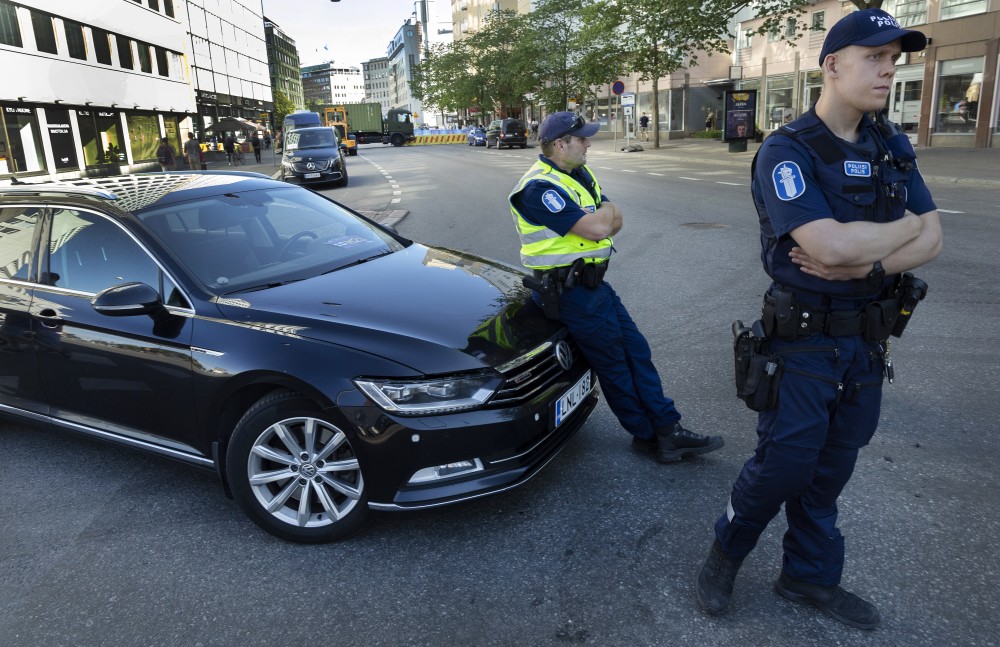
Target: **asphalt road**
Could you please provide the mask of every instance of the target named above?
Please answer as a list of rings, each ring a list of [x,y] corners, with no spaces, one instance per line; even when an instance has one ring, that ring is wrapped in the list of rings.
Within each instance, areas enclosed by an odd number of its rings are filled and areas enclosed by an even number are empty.
[[[934,188],[945,222],[945,252],[918,275],[931,285],[903,338],[893,344],[897,383],[887,387],[881,426],[842,498],[840,525],[847,539],[846,585],[879,605],[884,625],[872,633],[854,630],[777,597],[770,588],[779,571],[782,517],[776,519],[740,572],[729,616],[709,619],[696,608],[693,582],[711,541],[711,525],[724,508],[731,483],[754,446],[754,415],[732,396],[730,321],[754,319],[766,281],[759,267],[756,222],[745,176],[717,165],[685,164],[608,151],[590,155],[605,192],[622,207],[626,218],[609,277],[649,339],[666,386],[693,430],[724,435],[727,447],[699,460],[662,467],[630,450],[627,437],[603,403],[569,447],[526,487],[472,503],[417,513],[378,513],[363,533],[341,544],[297,547],[263,534],[226,499],[211,477],[190,468],[50,431],[6,422],[0,428],[0,647],[319,645],[713,645],[840,646],[997,645],[999,554],[993,545],[1000,528],[995,509],[998,413],[1000,291],[996,289],[998,217],[995,196],[985,189]],[[517,263],[517,243],[505,202],[509,190],[534,158],[535,150],[498,151],[451,146],[393,148],[367,145],[350,161],[350,186],[326,192],[360,211],[408,213],[396,226],[406,236]]]

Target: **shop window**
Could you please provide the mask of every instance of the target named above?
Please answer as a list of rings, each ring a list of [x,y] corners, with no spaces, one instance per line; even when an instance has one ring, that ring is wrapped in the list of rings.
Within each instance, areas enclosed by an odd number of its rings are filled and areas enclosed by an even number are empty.
[[[75,144],[72,133],[69,111],[65,109],[45,109],[48,135],[54,159],[56,170],[75,170],[79,168]]]
[[[44,157],[37,120],[34,109],[20,106],[3,106],[4,135],[4,150],[0,151],[0,155],[6,157],[9,173],[37,172],[46,170]]]
[[[110,43],[110,34],[102,29],[91,27],[94,44],[94,51],[97,62],[107,65],[111,65],[112,61]]]
[[[942,0],[941,7],[941,19],[944,20],[977,14],[985,13],[987,9],[987,0]]]
[[[155,115],[127,114],[126,118],[133,161],[156,160],[156,152],[160,144],[159,121]]]
[[[122,138],[120,123],[118,113],[110,111],[78,111],[78,123],[84,155],[84,161],[87,166],[94,166],[104,164],[118,164],[123,163],[127,160],[121,146]]]
[[[970,133],[974,132],[978,116],[979,101],[983,78],[983,58],[971,58],[941,62],[938,88],[936,132],[957,132]]]
[[[134,63],[130,39],[121,35],[115,35],[117,47],[120,67],[127,69],[134,69]]]
[[[23,47],[15,6],[5,0],[0,0],[0,44],[18,47]]]
[[[0,209],[0,277],[7,279],[24,280],[30,280],[29,271],[34,249],[34,232],[40,217],[40,209],[35,207]]]
[[[927,0],[886,0],[883,5],[883,9],[895,17],[902,27],[907,27],[915,25],[927,24]]]
[[[86,44],[83,27],[81,24],[67,19],[63,19],[64,28],[65,32],[68,52],[70,57],[82,60],[86,60],[87,57]]]
[[[150,46],[146,43],[140,41],[136,41],[139,61],[141,70],[146,73],[152,73],[152,60],[150,54]]]
[[[804,73],[803,78],[803,91],[801,95],[803,98],[803,104],[801,107],[803,111],[809,110],[817,101],[822,90],[823,76],[821,70],[812,70]]]
[[[767,87],[765,95],[765,107],[764,118],[767,124],[767,129],[772,130],[781,126],[786,120],[786,116],[794,113],[792,104],[793,84],[793,79],[791,75],[773,77],[767,78]]]
[[[32,10],[31,13],[32,24],[38,51],[54,54],[58,53],[55,33],[52,16]]]

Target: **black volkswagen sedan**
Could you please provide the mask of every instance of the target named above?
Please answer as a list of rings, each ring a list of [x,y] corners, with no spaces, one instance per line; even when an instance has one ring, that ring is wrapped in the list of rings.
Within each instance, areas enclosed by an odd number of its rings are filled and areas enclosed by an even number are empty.
[[[297,542],[322,542],[346,537],[361,526],[370,509],[401,510],[443,505],[495,493],[523,484],[549,462],[584,423],[598,400],[593,375],[561,325],[545,318],[522,286],[520,272],[484,258],[415,243],[314,192],[253,173],[154,173],[59,184],[24,185],[0,188],[0,412],[216,471],[228,493],[255,523],[274,535]]]
[[[317,184],[330,183],[338,187],[347,186],[349,180],[344,149],[340,143],[337,131],[334,127],[307,127],[289,131],[284,138],[280,175],[284,181],[299,184]]]

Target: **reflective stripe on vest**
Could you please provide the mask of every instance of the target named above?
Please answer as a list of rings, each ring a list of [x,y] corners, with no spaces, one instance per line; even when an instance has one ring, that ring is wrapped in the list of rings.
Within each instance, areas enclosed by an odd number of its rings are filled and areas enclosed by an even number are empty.
[[[560,187],[584,210],[596,210],[598,205],[592,194],[574,178],[539,159],[522,177],[509,196],[511,211],[521,243],[521,261],[524,266],[533,269],[548,269],[569,265],[581,258],[590,263],[603,262],[610,257],[612,241],[609,237],[596,242],[571,233],[562,236],[545,226],[533,224],[524,218],[514,206],[513,199],[532,181],[545,181]],[[584,170],[593,181],[595,194],[600,195],[600,188],[595,177],[588,167],[584,166]]]

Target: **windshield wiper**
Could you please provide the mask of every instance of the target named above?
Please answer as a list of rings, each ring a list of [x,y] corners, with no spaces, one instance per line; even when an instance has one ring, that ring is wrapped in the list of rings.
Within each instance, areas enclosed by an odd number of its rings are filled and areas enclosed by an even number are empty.
[[[346,264],[330,270],[323,274],[328,274],[343,269],[365,263],[380,257],[388,255],[394,252],[390,249],[367,257],[361,258]]]
[[[278,281],[274,281],[259,285],[247,287],[227,293],[227,295],[245,293],[259,291],[279,287],[300,281],[301,279],[288,279],[290,280]]]

